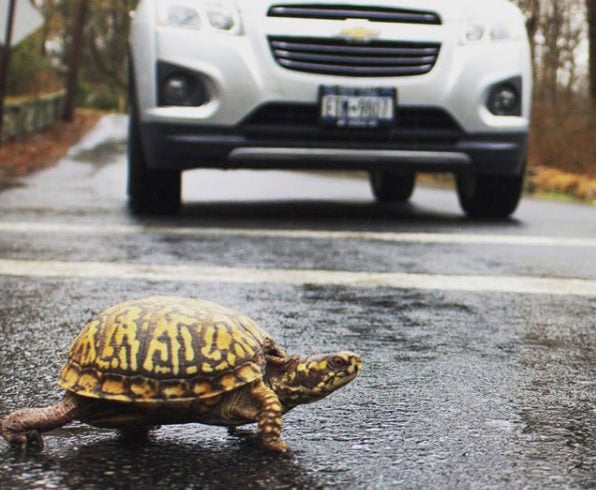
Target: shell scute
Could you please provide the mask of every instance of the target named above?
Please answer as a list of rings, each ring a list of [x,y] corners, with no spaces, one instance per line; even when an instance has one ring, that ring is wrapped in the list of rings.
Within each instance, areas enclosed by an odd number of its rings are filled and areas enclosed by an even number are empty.
[[[262,377],[265,362],[264,353],[273,343],[272,338],[251,319],[225,307],[203,300],[173,297],[152,297],[123,303],[108,308],[87,324],[72,344],[67,362],[61,371],[59,384],[65,389],[83,396],[123,401],[156,402],[214,397],[226,391],[230,391]]]

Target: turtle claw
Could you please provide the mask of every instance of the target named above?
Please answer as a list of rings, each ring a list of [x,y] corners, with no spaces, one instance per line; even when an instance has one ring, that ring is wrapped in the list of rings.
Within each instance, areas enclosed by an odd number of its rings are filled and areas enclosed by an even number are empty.
[[[286,454],[289,450],[288,446],[286,442],[280,439],[263,439],[263,447],[268,451],[274,452],[280,454]]]
[[[34,447],[42,451],[44,447],[44,442],[42,437],[39,431],[35,430],[27,431],[24,437],[24,441],[20,446],[24,449]]]
[[[0,435],[9,443],[14,446],[18,446],[23,450],[33,447],[43,449],[44,445],[43,439],[39,431],[35,429],[28,429],[27,424],[23,424],[21,420],[20,420],[23,415],[28,413],[27,409],[12,413],[0,421]]]
[[[16,432],[3,427],[0,431],[1,435],[12,445],[18,447],[22,450],[26,450],[33,447],[40,449],[40,450],[44,448],[44,443],[41,434],[36,430],[32,430],[24,432]]]

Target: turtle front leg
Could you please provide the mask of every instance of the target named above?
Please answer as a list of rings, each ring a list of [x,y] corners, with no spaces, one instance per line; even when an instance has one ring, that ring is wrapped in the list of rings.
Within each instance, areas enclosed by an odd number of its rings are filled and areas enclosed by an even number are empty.
[[[258,427],[257,432],[265,448],[274,452],[285,453],[288,449],[287,444],[281,439],[282,419],[282,406],[276,394],[264,384],[261,379],[252,386],[251,393],[260,406],[260,410],[257,416],[257,421]]]
[[[51,406],[42,408],[27,408],[18,410],[4,417],[0,422],[0,433],[10,444],[20,445],[23,449],[33,444],[41,449],[44,447],[43,440],[40,433],[49,431],[62,426],[72,421],[77,416],[79,409],[79,405],[75,399],[71,396],[67,395],[59,402]]]

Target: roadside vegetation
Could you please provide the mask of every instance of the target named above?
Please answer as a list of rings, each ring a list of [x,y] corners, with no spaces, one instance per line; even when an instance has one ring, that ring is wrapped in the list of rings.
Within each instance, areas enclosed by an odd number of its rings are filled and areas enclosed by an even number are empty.
[[[596,0],[514,0],[525,13],[533,57],[535,83],[527,185],[529,192],[554,196],[571,196],[584,201],[596,203]]]
[[[68,75],[75,69],[78,81],[75,90],[67,90],[66,98],[72,98],[76,110],[71,122],[64,121],[37,135],[6,143],[0,147],[0,183],[53,163],[96,122],[104,111],[126,112],[127,72],[127,39],[130,22],[129,12],[134,9],[137,0],[31,0],[47,20],[43,27],[13,49],[8,84],[8,97],[14,99],[32,97],[67,88]],[[529,153],[527,193],[575,199],[596,204],[596,0],[514,0],[526,14],[534,61],[534,105]],[[80,49],[80,63],[73,67],[73,49]],[[84,29],[76,29],[82,23]]]

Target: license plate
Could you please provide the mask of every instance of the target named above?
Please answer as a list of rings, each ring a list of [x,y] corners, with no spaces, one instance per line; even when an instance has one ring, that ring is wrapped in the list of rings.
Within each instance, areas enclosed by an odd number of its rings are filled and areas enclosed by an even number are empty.
[[[336,86],[321,86],[319,91],[320,111],[320,118],[323,125],[344,128],[379,128],[393,126],[395,118],[396,89],[384,87],[355,88]]]

